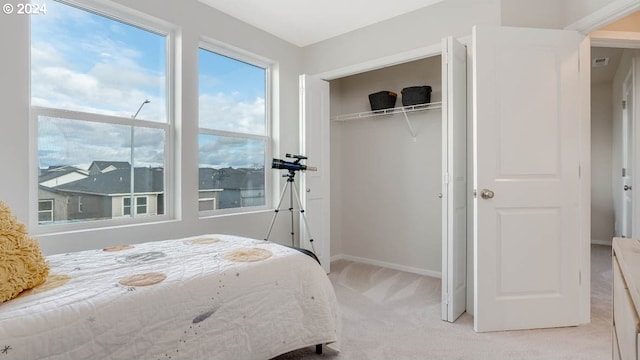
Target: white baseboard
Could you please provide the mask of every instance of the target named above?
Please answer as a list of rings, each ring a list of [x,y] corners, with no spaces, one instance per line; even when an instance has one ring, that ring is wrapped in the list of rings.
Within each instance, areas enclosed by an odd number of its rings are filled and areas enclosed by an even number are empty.
[[[365,258],[353,256],[345,254],[339,254],[331,257],[331,262],[340,260],[344,260],[367,264],[396,270],[406,272],[438,278],[441,278],[442,276],[441,272],[423,269],[402,265],[387,262]]]
[[[612,240],[606,240],[592,239],[591,242],[591,244],[598,245],[612,246]]]

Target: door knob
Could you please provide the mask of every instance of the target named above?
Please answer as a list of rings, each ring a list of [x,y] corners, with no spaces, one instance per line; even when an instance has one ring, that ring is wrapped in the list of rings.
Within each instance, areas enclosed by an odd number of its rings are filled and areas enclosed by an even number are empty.
[[[626,185],[625,184],[623,188],[624,190],[625,191],[632,190],[632,186]]]
[[[492,199],[494,196],[495,195],[494,192],[488,189],[483,189],[481,193],[481,197],[484,199]]]

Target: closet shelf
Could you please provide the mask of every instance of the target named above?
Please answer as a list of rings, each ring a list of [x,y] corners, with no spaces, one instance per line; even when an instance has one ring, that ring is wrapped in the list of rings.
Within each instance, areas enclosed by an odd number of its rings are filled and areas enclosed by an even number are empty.
[[[442,106],[442,102],[433,102],[431,103],[421,104],[409,106],[385,109],[381,110],[372,111],[349,114],[343,115],[339,115],[331,119],[333,121],[344,121],[357,119],[361,119],[380,116],[398,114],[404,114],[412,112],[436,109],[440,109]]]

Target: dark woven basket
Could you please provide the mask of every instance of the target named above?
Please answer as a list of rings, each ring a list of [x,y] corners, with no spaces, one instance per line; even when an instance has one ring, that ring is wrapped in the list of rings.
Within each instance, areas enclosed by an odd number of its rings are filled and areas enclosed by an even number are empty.
[[[402,102],[403,106],[408,106],[420,104],[429,103],[431,99],[431,95],[432,89],[430,86],[414,86],[410,87],[402,88]]]
[[[389,91],[380,91],[380,92],[369,94],[369,101],[371,106],[371,110],[373,111],[391,108],[395,107],[395,105],[397,98],[397,94],[393,92]]]

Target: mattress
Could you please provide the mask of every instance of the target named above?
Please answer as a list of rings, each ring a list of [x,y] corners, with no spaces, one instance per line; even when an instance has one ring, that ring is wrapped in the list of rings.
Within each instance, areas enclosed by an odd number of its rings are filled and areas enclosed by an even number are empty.
[[[0,305],[0,359],[219,359],[266,359],[306,346],[332,343],[335,348],[339,348],[340,320],[335,294],[326,274],[314,259],[294,249],[269,242],[227,235],[205,235],[183,239],[150,242],[96,250],[47,256],[51,269],[49,279],[42,285]]]

